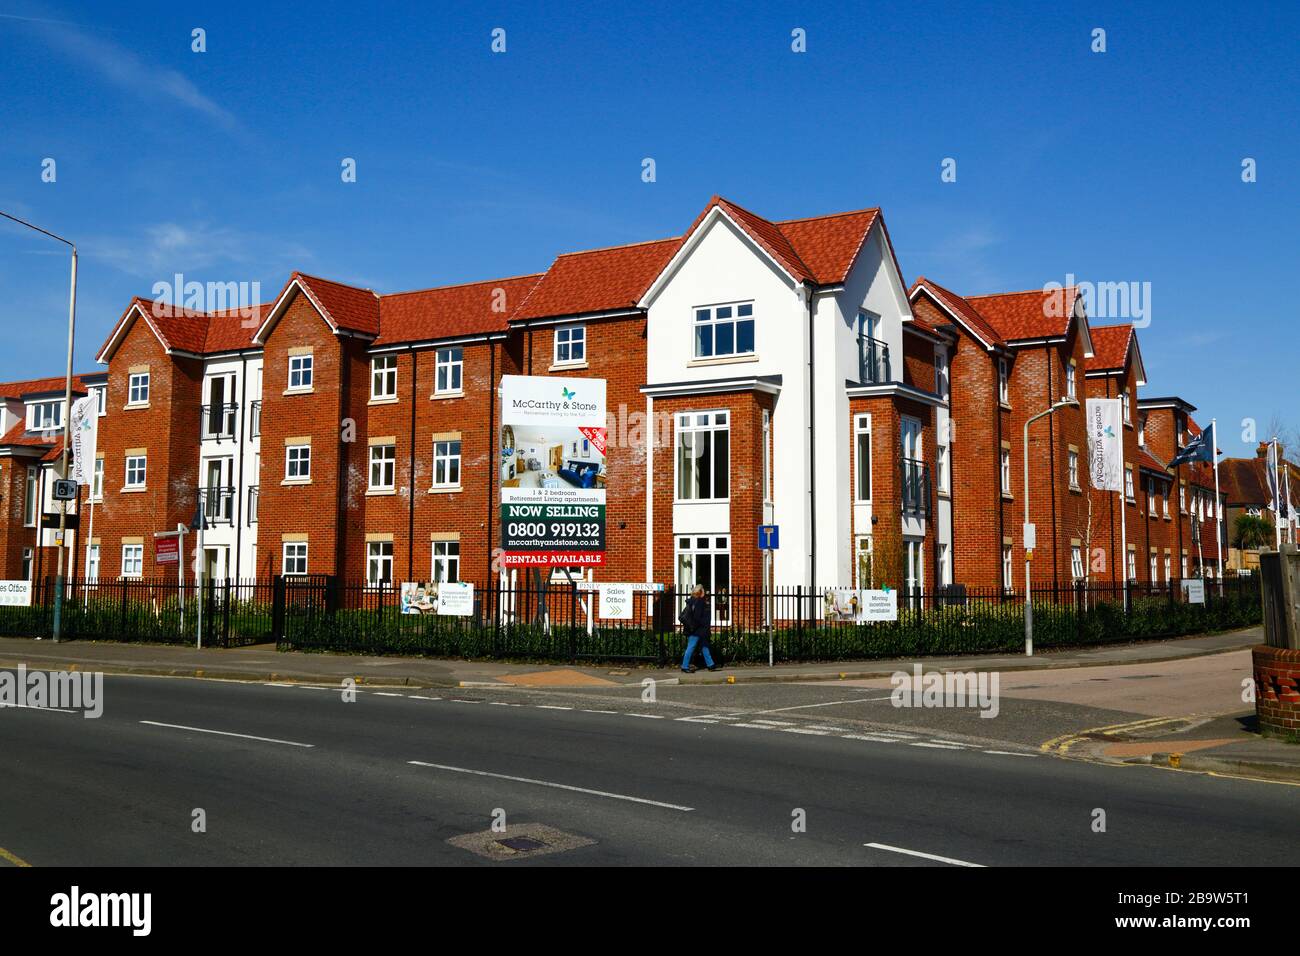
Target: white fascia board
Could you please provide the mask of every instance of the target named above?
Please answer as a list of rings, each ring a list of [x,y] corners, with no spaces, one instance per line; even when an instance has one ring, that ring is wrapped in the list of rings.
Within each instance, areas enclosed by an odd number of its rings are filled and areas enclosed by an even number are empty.
[[[258,330],[252,341],[257,345],[265,345],[265,337],[278,319],[279,314],[287,304],[291,294],[295,288],[309,299],[318,312],[334,332],[339,331],[328,313],[296,276],[285,289]]]
[[[800,285],[802,280],[795,277],[742,227],[723,210],[721,206],[714,205],[658,275],[637,304],[642,310],[648,310],[656,297],[677,270],[703,238],[709,226],[719,218],[725,219],[750,246],[787,278],[792,287]]]
[[[846,388],[846,394],[850,397],[900,397],[915,400],[936,407],[947,407],[948,403],[936,394],[919,389],[900,383],[885,383],[877,385],[851,385]]]
[[[930,300],[936,303],[940,308],[990,352],[995,351],[995,346],[984,339],[978,332],[959,316],[938,296],[931,294],[922,286],[918,286],[909,297],[909,304],[918,295],[925,292]]]

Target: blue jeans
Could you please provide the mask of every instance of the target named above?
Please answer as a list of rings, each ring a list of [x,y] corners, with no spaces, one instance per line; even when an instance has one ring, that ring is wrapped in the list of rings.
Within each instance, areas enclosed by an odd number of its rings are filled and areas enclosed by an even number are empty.
[[[696,648],[701,642],[700,636],[696,635],[690,635],[688,640],[681,666],[683,670],[688,670]],[[706,667],[712,668],[714,663],[710,653],[709,644],[705,642],[702,648],[702,652]]]

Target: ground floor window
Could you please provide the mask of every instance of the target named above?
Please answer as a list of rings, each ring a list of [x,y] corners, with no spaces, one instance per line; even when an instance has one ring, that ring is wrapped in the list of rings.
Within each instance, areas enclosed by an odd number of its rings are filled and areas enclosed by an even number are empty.
[[[283,574],[287,576],[302,576],[307,574],[308,542],[284,542],[283,547]]]
[[[1158,563],[1157,555],[1153,554],[1150,557],[1149,563],[1150,583],[1155,584],[1159,582]]]
[[[138,578],[142,576],[143,564],[143,544],[127,544],[122,547],[122,558],[121,573],[123,577]]]
[[[1081,546],[1071,546],[1071,570],[1072,576],[1076,581],[1084,579],[1084,566]]]
[[[1129,550],[1127,557],[1127,573],[1129,581],[1136,581],[1137,575],[1136,554],[1135,550]]]
[[[924,584],[923,553],[924,541],[920,539],[904,539],[905,577],[905,583],[909,596],[916,590],[923,588]]]
[[[938,549],[938,555],[937,582],[939,586],[945,586],[951,583],[950,552],[950,546],[946,543],[940,543]]]
[[[393,542],[367,542],[367,581],[370,586],[386,585],[392,582],[393,559]]]
[[[460,552],[459,541],[434,541],[432,547],[432,582],[459,582],[459,564]]]
[[[728,621],[730,617],[730,582],[731,560],[729,535],[683,536],[677,538],[677,590],[683,600],[696,585],[703,586],[712,604],[716,621]]]
[[[855,549],[856,555],[857,585],[861,588],[869,588],[874,585],[873,566],[873,538],[868,535],[857,536]]]
[[[1004,590],[1009,591],[1013,590],[1013,580],[1012,547],[1004,544],[1002,552],[1002,582]]]
[[[1171,578],[1172,565],[1172,560],[1170,556],[1166,555],[1164,559],[1164,573],[1166,582],[1169,582]]]
[[[100,546],[97,544],[89,545],[87,557],[86,577],[88,581],[93,582],[98,580],[100,568]]]
[[[33,575],[34,559],[34,552],[32,548],[24,548],[22,552],[22,569],[21,578],[24,580],[31,580]]]

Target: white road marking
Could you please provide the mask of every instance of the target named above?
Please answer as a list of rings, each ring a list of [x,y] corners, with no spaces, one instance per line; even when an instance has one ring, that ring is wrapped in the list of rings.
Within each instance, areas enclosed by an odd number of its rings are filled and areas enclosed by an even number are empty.
[[[1039,755],[1035,753],[1017,752],[1013,752],[997,750],[984,750],[983,752],[987,754],[1004,755],[1023,757],[1036,757]]]
[[[377,696],[394,697],[401,697],[405,695],[399,693],[389,692],[377,692],[377,691],[373,693]]]
[[[958,750],[964,749],[960,746],[951,745],[926,742],[911,742],[909,746],[935,749]]]
[[[518,703],[497,701],[490,701],[489,704],[495,706],[519,707],[524,705]]]
[[[599,796],[686,812],[691,812],[694,808],[649,799],[586,788],[554,782],[471,769],[412,760],[408,764],[429,768],[524,783]]]
[[[625,715],[650,719],[665,719],[665,715],[659,715],[640,713],[630,712]]]
[[[302,689],[308,689],[328,691],[341,690],[341,686],[337,687],[316,685],[298,684],[300,685],[271,685],[274,686],[296,686]]]
[[[791,733],[805,735],[813,735],[824,736],[829,735],[830,731],[799,728],[780,728],[781,732]]]
[[[454,698],[449,699],[453,702],[476,703],[482,702],[480,700],[474,699]]]
[[[866,843],[864,846],[886,851],[922,858],[957,866],[981,868],[985,865],[961,860],[898,847],[876,843]]]
[[[895,743],[900,741],[894,738],[879,735],[867,734],[855,734],[852,733],[840,735],[844,739],[866,740],[874,742]]]
[[[757,719],[752,722],[755,723],[774,726],[793,726],[793,723],[788,721],[783,721],[768,719]]]
[[[225,736],[240,738],[307,748],[312,748],[316,745],[311,744],[258,736],[174,724],[145,720],[141,720],[140,724]]]
[[[411,699],[415,699],[433,701],[437,701],[443,699],[440,697],[428,696],[416,695],[408,695]]]
[[[619,712],[610,710],[593,710],[583,709],[582,712],[586,713],[595,714],[615,715]]]
[[[75,710],[51,707],[20,704],[0,704],[0,709],[10,707],[24,709],[51,711],[65,713],[79,713]]]
[[[540,709],[547,709],[567,711],[573,710],[574,708],[570,706],[548,705],[533,705]]]
[[[736,723],[727,725],[728,726],[748,728],[752,729],[775,730],[780,729],[766,724],[750,723]]]
[[[888,700],[892,697],[888,695],[884,697],[866,698],[855,698],[804,705],[799,705],[766,710],[751,712],[750,716],[757,714],[766,714],[784,712],[788,711],[862,702],[871,702]]]

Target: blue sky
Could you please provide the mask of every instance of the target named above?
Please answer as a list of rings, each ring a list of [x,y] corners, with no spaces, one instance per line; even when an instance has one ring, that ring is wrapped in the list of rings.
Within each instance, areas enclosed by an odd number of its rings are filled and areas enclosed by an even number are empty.
[[[1297,270],[1299,4],[1127,4],[857,4],[837,12],[816,4],[609,4],[541,9],[535,4],[364,4],[186,3],[53,4],[0,0],[0,207],[77,240],[81,250],[76,368],[84,371],[130,297],[181,271],[187,279],[257,282],[270,299],[294,268],[389,292],[543,270],[558,252],[680,234],[715,192],[774,219],[881,205],[907,282],[922,274],[966,294],[1035,288],[1067,278],[1151,284],[1151,325],[1139,332],[1152,395],[1178,394],[1222,422],[1221,448],[1243,455],[1240,420],[1300,422],[1294,277]],[[10,224],[0,226],[0,380],[62,372],[68,260],[58,245]],[[340,181],[342,158],[357,160],[357,183]],[[507,53],[490,52],[492,28],[505,28]],[[1242,158],[1257,160],[1258,182],[1242,183]],[[206,29],[207,53],[191,52],[192,28]],[[792,29],[806,29],[807,53],[791,52]],[[657,182],[641,182],[642,158],[656,159]],[[940,162],[957,160],[957,182],[941,182]],[[57,182],[41,182],[43,158],[57,160]],[[1106,53],[1091,52],[1093,28],[1106,29]]]

